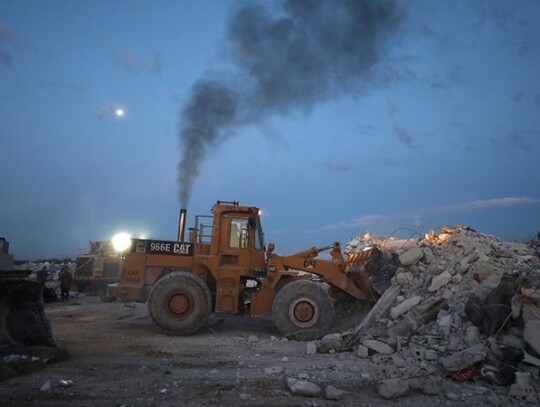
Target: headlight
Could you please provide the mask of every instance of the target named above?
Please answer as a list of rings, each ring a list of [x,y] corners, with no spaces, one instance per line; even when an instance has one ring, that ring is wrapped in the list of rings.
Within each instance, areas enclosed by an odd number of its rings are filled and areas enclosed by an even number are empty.
[[[112,242],[114,249],[118,252],[122,252],[129,248],[131,244],[131,237],[128,233],[122,232],[117,234],[113,237]]]

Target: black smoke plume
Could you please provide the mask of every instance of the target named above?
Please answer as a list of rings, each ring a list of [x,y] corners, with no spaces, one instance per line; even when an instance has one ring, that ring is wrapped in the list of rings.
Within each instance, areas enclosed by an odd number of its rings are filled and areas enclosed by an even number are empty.
[[[308,112],[317,104],[345,95],[353,95],[365,89],[373,79],[374,68],[401,19],[401,12],[394,0],[285,0],[274,4],[271,9],[267,3],[247,3],[233,12],[227,31],[227,43],[230,48],[229,57],[232,67],[228,74],[199,80],[192,87],[190,96],[181,113],[181,128],[179,133],[182,155],[178,166],[181,207],[186,207],[201,164],[210,149],[234,133],[240,126],[265,120],[272,115],[283,115],[299,111]]]

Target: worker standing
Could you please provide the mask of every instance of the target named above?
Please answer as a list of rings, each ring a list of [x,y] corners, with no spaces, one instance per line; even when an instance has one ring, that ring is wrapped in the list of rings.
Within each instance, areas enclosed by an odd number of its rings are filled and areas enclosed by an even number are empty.
[[[37,277],[37,281],[41,286],[42,290],[44,289],[46,280],[47,280],[48,274],[48,270],[46,265],[45,264],[39,272],[38,270]]]
[[[67,266],[63,266],[59,274],[60,285],[61,293],[61,301],[68,301],[69,299],[69,293],[71,286],[72,281],[72,277],[68,270]]]

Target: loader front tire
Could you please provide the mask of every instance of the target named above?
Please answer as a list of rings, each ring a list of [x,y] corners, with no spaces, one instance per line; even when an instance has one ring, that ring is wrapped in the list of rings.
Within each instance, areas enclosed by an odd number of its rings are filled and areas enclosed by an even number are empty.
[[[212,297],[209,289],[205,282],[198,276],[190,272],[185,272],[177,271],[166,275],[159,279],[153,286],[150,292],[148,302],[149,312],[155,323],[168,333],[180,335],[187,335],[196,332],[206,320],[211,311],[212,303]]]
[[[311,281],[302,280],[292,282],[284,286],[277,294],[273,302],[272,315],[274,323],[279,332],[288,338],[304,341],[318,339],[327,333],[332,323],[334,314],[334,309],[332,300],[328,294],[322,287]]]

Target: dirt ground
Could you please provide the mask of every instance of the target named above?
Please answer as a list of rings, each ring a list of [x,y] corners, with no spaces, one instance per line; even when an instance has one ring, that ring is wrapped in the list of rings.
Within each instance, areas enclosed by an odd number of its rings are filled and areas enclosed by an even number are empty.
[[[7,406],[220,406],[385,406],[482,405],[474,389],[464,398],[454,401],[449,400],[442,395],[432,396],[413,395],[390,401],[380,398],[374,390],[375,376],[374,366],[351,353],[306,355],[306,343],[291,341],[281,338],[270,320],[231,316],[220,319],[213,318],[197,333],[188,337],[164,335],[153,323],[144,304],[103,303],[96,297],[82,295],[74,301],[46,304],[46,312],[51,321],[55,338],[60,346],[66,349],[70,356],[66,361],[48,364],[43,369],[0,382],[0,406]],[[344,399],[339,401],[325,399],[324,394],[318,397],[306,397],[292,394],[287,387],[287,377],[303,377],[324,389],[328,384],[348,392]]]

